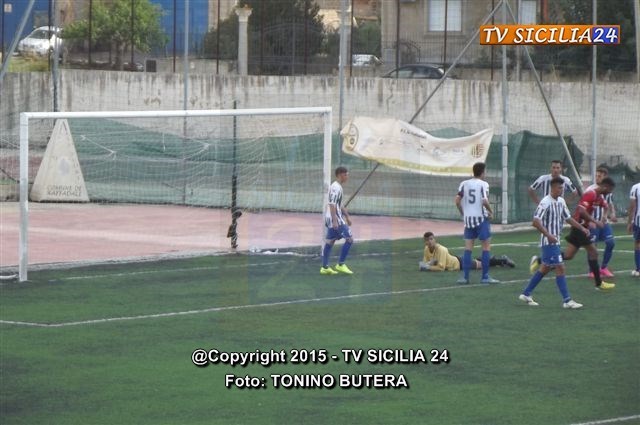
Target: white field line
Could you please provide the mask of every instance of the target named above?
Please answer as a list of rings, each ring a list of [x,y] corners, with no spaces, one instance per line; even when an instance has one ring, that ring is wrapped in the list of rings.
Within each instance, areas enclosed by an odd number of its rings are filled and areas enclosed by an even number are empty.
[[[595,425],[608,424],[624,422],[631,420],[640,419],[640,414],[637,415],[607,419],[593,421],[578,423],[570,424],[573,425]]]
[[[32,270],[47,270],[70,269],[74,268],[101,265],[119,265],[126,264],[155,262],[167,260],[182,259],[207,256],[223,256],[231,254],[246,253],[244,252],[233,252],[235,253],[224,252],[194,251],[194,252],[174,254],[165,254],[146,256],[121,258],[114,260],[87,260],[61,263],[36,264],[28,266]],[[277,250],[265,250],[251,255],[262,256],[270,255],[282,257],[286,256],[297,257],[316,257],[320,254],[308,254]],[[0,269],[8,274],[4,275],[0,275],[0,287],[4,285],[3,280],[14,280],[17,276],[17,266],[7,266]],[[509,243],[498,243],[492,244],[492,247],[527,247],[538,246],[538,241],[533,242]],[[89,279],[97,277],[120,276],[124,274],[111,274],[107,275],[91,275],[66,278],[67,280]],[[355,254],[355,256],[381,256],[388,255],[388,253],[371,253],[367,254]],[[417,249],[399,253],[403,254],[422,253],[422,249]],[[139,274],[156,273],[155,269],[148,271],[142,271],[129,274]],[[208,268],[191,269],[194,270],[214,270],[220,267],[215,266]],[[616,249],[615,252],[622,253],[633,253],[634,251]],[[616,239],[630,238],[631,234],[630,235],[617,236]],[[450,248],[453,250],[463,250],[463,246]],[[369,242],[369,240],[356,240],[356,242]],[[177,271],[182,271],[182,269],[174,269]],[[599,251],[605,250],[600,247]],[[174,270],[166,270],[170,272]]]
[[[300,254],[293,256],[288,252],[284,251],[276,254],[271,252],[266,253],[251,254],[259,257],[263,255],[289,257],[278,261],[250,264],[229,265],[221,266],[198,267],[186,268],[154,270],[143,270],[135,272],[113,273],[73,276],[64,278],[64,280],[81,280],[98,278],[131,276],[160,273],[181,272],[215,270],[219,269],[222,267],[227,268],[250,267],[260,267],[264,265],[273,265],[282,264],[287,262],[294,257],[317,257],[317,254]],[[526,247],[537,246],[539,242],[526,242],[524,243],[502,243],[492,244],[492,247]],[[388,253],[364,253],[353,255],[356,257],[365,257],[388,256]],[[0,287],[15,283],[3,282],[1,281],[15,279],[16,275],[12,275],[4,277],[0,276]],[[421,254],[424,250],[418,249],[397,253],[401,255],[406,254]],[[634,254],[633,250],[622,250],[616,249],[614,253]],[[449,248],[454,251],[464,249],[464,246]]]
[[[392,291],[345,295],[341,296],[303,299],[268,303],[214,307],[203,309],[142,315],[105,318],[71,322],[49,323],[45,323],[18,321],[0,320],[0,324],[34,327],[54,328],[63,327],[104,323],[150,319],[178,316],[186,316],[214,312],[273,307],[300,304],[305,304],[332,301],[387,296],[394,296],[412,294],[419,294],[423,293],[489,286],[488,284],[471,284],[469,285],[459,285],[436,288],[425,288],[397,291]],[[504,281],[499,284],[527,283],[529,279],[519,280]],[[577,275],[566,275],[567,278],[583,277],[587,274],[579,274]],[[545,280],[555,279],[555,276],[545,277]],[[621,273],[630,272],[629,270],[621,271]]]

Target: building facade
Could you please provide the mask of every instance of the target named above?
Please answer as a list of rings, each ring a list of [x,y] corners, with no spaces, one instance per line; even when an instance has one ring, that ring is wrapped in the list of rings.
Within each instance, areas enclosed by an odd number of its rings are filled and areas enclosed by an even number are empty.
[[[441,64],[450,64],[478,29],[499,1],[494,0],[383,0],[380,14],[382,23],[381,36],[383,62],[395,63],[397,58],[401,64],[419,62]],[[515,14],[518,14],[519,5],[521,23],[538,23],[541,7],[545,3],[541,0],[514,0],[510,2]],[[479,48],[477,42],[461,62],[469,64],[490,59],[482,56],[487,51]],[[488,23],[502,23],[502,12],[498,11]],[[514,21],[508,17],[506,22],[513,23]]]

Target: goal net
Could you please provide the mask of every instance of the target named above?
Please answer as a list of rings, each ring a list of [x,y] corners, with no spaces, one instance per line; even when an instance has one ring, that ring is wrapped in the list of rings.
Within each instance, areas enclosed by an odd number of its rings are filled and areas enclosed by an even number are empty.
[[[73,206],[77,209],[87,205],[157,205],[219,209],[225,212],[226,224],[232,223],[232,211],[283,211],[320,214],[323,207],[323,199],[331,178],[331,107],[267,109],[176,111],[22,113],[20,139],[20,199],[19,280],[26,280],[29,261],[29,202],[43,201],[49,209],[60,205],[60,226],[64,227],[65,217]],[[146,217],[119,218],[113,233],[124,232]],[[190,226],[191,211],[197,208],[183,208],[180,212],[184,227]],[[161,217],[156,227],[163,229]]]

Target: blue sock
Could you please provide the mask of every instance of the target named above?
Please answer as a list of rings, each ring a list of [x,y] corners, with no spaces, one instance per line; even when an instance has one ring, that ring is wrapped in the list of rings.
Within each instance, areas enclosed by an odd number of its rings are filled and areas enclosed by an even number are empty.
[[[610,262],[615,244],[614,240],[612,239],[606,241],[606,244],[601,265],[601,268],[607,268],[609,262]]]
[[[472,257],[472,251],[470,250],[465,250],[463,254],[463,260],[462,262],[464,278],[468,280],[469,278],[469,272],[471,267]]]
[[[529,296],[530,296],[533,291],[543,278],[545,276],[539,271],[537,271],[531,278],[529,283],[528,285],[523,292],[524,295]]]
[[[481,261],[482,265],[482,279],[486,279],[489,275],[490,259],[491,258],[490,251],[482,251]]]
[[[640,249],[637,249],[634,251],[636,270],[640,271]]]
[[[323,250],[323,254],[322,263],[323,267],[328,267],[329,263],[329,259],[333,245],[331,244],[325,243]]]
[[[350,248],[352,244],[352,242],[345,242],[342,248],[341,253],[339,259],[339,264],[343,264],[344,263]]]
[[[556,284],[563,298],[563,302],[567,302],[572,299],[571,298],[569,294],[568,288],[565,276],[561,275],[562,276],[556,276]]]

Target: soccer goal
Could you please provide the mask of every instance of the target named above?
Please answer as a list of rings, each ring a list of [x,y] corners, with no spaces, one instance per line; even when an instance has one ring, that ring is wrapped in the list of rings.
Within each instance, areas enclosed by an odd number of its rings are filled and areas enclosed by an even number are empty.
[[[29,225],[30,203],[39,202],[46,208],[60,207],[59,232],[64,232],[65,222],[71,216],[69,211],[88,205],[158,205],[208,208],[223,211],[233,226],[242,211],[311,212],[318,214],[322,211],[324,195],[331,182],[332,111],[330,107],[160,111],[83,112],[25,112],[20,114],[19,206],[20,212],[18,259],[19,281],[26,281],[29,264]],[[114,224],[114,232],[124,232],[146,217],[130,217],[130,223]],[[189,212],[183,214],[184,226],[190,226]],[[229,226],[229,238],[236,229]],[[156,226],[161,229],[163,225],[161,218]]]

